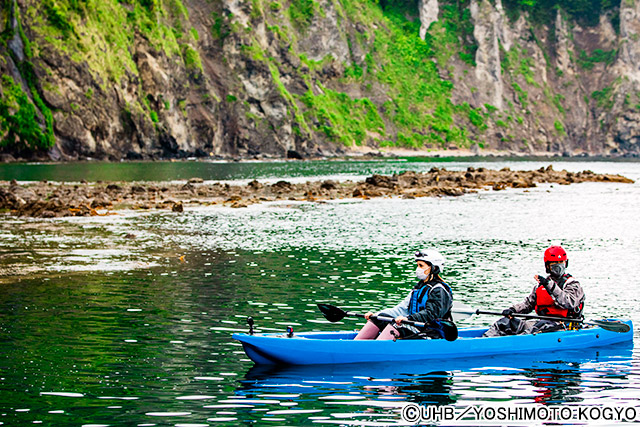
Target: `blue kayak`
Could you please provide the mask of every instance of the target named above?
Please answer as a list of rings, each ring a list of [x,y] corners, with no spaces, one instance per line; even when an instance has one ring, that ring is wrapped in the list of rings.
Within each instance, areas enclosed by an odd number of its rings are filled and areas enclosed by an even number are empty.
[[[291,337],[279,333],[233,334],[233,338],[241,342],[246,353],[256,364],[299,365],[397,362],[438,359],[464,358],[515,354],[520,353],[561,351],[606,346],[618,343],[633,342],[633,326],[631,320],[620,321],[630,326],[629,332],[613,332],[596,326],[575,330],[542,333],[531,335],[521,335],[485,338],[481,336],[487,328],[467,328],[459,330],[459,337],[456,341],[436,340],[399,340],[395,341],[369,340],[354,340],[357,332],[312,332],[295,334]]]

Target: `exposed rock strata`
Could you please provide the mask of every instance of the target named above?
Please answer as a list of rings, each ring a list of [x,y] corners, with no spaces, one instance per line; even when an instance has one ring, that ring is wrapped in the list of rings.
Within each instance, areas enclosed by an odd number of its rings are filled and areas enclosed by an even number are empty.
[[[261,202],[286,200],[309,201],[318,201],[348,198],[397,197],[408,198],[443,196],[457,196],[486,189],[501,190],[508,188],[530,188],[539,183],[555,183],[564,185],[585,182],[609,182],[630,183],[634,181],[619,175],[597,174],[590,171],[577,172],[556,171],[551,166],[533,171],[512,171],[507,168],[498,171],[471,167],[464,171],[451,171],[435,168],[426,173],[406,172],[389,176],[373,174],[362,182],[325,180],[295,184],[283,180],[272,184],[264,184],[254,180],[246,185],[212,184],[205,183],[199,178],[193,178],[185,183],[90,183],[71,184],[44,182],[22,186],[14,181],[10,183],[0,183],[0,209],[13,215],[49,218],[53,217],[72,216],[109,215],[120,209],[136,209],[140,210],[161,209],[182,213],[185,206],[202,205],[220,205],[238,208]]]
[[[429,29],[432,23],[438,20],[439,8],[438,0],[419,0],[418,4],[419,14],[421,24],[420,31],[420,38],[425,39],[426,34]]]
[[[471,1],[471,13],[474,24],[474,36],[478,43],[478,49],[475,56],[476,64],[475,75],[479,85],[480,94],[485,94],[486,98],[478,101],[481,103],[488,103],[499,109],[503,108],[504,85],[501,68],[500,43],[505,41],[499,38],[501,20],[505,17],[501,16],[501,9],[496,9],[492,4],[486,1]]]

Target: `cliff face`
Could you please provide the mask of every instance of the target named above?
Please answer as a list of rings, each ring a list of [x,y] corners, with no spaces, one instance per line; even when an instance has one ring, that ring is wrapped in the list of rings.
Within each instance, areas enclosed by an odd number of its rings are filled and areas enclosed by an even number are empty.
[[[396,146],[423,149],[464,148],[535,152],[609,154],[640,154],[640,2],[624,0],[585,20],[569,8],[526,9],[496,0],[421,0],[412,2],[390,0],[285,0],[5,0],[1,9],[0,68],[0,136],[3,153],[59,159],[89,158],[128,159],[194,156],[249,157],[262,154],[277,157],[335,154],[356,146]]]

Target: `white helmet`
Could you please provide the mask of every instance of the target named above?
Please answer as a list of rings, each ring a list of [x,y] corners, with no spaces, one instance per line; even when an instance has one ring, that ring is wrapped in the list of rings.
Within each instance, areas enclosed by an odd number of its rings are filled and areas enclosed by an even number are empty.
[[[434,249],[421,249],[423,250],[418,250],[415,254],[416,261],[422,261],[426,262],[432,266],[438,267],[438,271],[434,271],[434,273],[442,273],[444,269],[445,259],[442,254],[438,251]]]

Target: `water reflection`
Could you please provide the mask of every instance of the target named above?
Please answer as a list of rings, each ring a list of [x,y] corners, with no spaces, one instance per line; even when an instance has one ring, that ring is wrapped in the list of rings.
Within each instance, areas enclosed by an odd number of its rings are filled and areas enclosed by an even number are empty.
[[[235,180],[246,181],[254,179],[265,180],[287,179],[292,180],[321,179],[356,179],[375,174],[388,174],[401,173],[408,170],[422,172],[428,171],[433,167],[446,168],[452,170],[463,170],[470,166],[497,169],[508,167],[515,170],[531,170],[550,165],[559,170],[579,171],[589,169],[601,173],[621,173],[633,179],[638,177],[638,163],[633,161],[586,161],[582,159],[563,159],[559,158],[545,159],[466,157],[406,157],[374,160],[282,161],[256,162],[76,162],[70,168],[68,164],[0,164],[0,180],[37,181],[43,180],[67,182],[90,181],[161,181],[186,180],[193,177],[197,177],[207,180]]]
[[[621,380],[629,386],[629,375],[634,375],[632,345],[622,344],[607,348],[584,351],[555,352],[548,355],[522,355],[506,357],[476,358],[472,360],[443,360],[400,365],[391,363],[330,366],[278,367],[255,366],[248,370],[236,391],[235,397],[224,402],[235,404],[282,404],[283,398],[292,406],[303,408],[320,408],[327,422],[343,422],[347,420],[362,422],[381,422],[381,417],[387,417],[395,423],[400,422],[399,409],[408,402],[426,405],[453,405],[460,408],[481,403],[501,402],[555,405],[566,403],[596,404],[610,393],[615,396]],[[595,387],[588,379],[594,376],[596,367],[608,366],[616,369],[608,375],[599,375],[601,395],[595,400],[584,398],[584,391]],[[287,420],[303,424],[319,420],[315,418],[287,418]],[[279,397],[277,401],[262,400],[266,397]],[[240,406],[235,409],[242,411],[248,408]],[[302,411],[288,413],[302,415]],[[637,380],[632,387],[638,388]],[[550,356],[554,361],[546,361]]]
[[[609,366],[616,369],[607,376],[597,375],[602,380],[598,385],[604,395],[615,394],[621,381],[628,385],[629,375],[633,375],[632,345],[627,343],[606,348],[583,351],[554,352],[546,355],[525,355],[477,358],[470,360],[446,360],[400,364],[357,364],[337,366],[274,367],[257,365],[248,370],[236,392],[234,403],[251,402],[258,396],[285,396],[295,406],[319,408],[334,421],[349,419],[363,421],[380,422],[380,416],[391,417],[396,422],[400,421],[398,409],[408,402],[429,405],[452,405],[459,407],[490,402],[501,402],[555,405],[563,403],[596,404],[602,396],[595,400],[584,398],[584,391],[597,386],[588,379],[594,376],[593,367]]]

